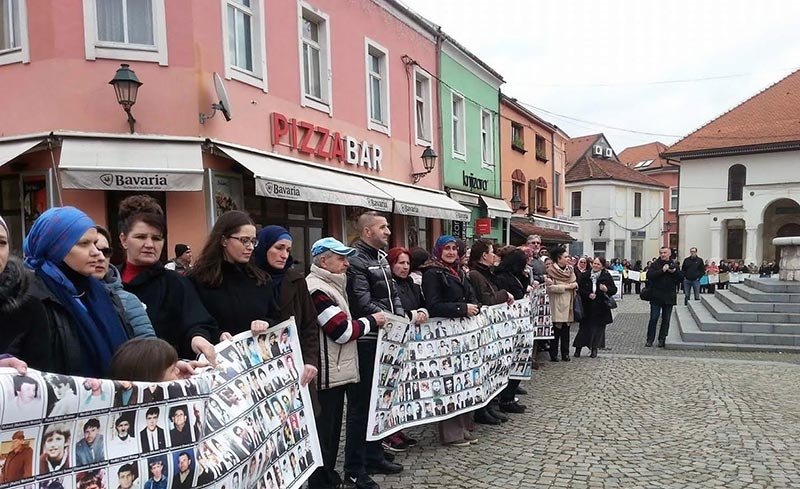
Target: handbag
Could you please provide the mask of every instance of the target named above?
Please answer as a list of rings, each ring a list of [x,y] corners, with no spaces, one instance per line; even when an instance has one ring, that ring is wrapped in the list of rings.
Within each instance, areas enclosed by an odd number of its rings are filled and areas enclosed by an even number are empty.
[[[584,310],[581,297],[579,294],[575,293],[574,296],[573,306],[574,322],[580,322],[584,317]]]
[[[649,302],[652,298],[652,291],[646,284],[641,290],[639,295],[641,300]]]
[[[612,296],[608,296],[607,294],[603,294],[603,301],[606,306],[610,309],[615,309],[619,306],[618,305],[616,301]]]

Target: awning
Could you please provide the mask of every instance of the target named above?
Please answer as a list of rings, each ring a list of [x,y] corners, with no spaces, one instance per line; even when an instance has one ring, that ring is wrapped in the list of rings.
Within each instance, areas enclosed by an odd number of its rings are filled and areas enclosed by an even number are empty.
[[[11,141],[0,143],[0,167],[24,153],[43,141],[40,139],[33,140],[30,139],[26,140]]]
[[[219,149],[253,173],[256,178],[256,194],[260,196],[291,200],[363,207],[388,212],[392,211],[392,198],[378,189],[362,177],[356,175],[315,166],[293,162],[261,154],[243,151],[219,145]]]
[[[486,206],[488,211],[488,218],[502,218],[504,219],[512,217],[513,211],[508,204],[504,200],[481,195],[481,198]]]
[[[542,241],[551,244],[571,243],[577,240],[566,232],[554,229],[537,226],[528,222],[523,219],[511,219],[511,230],[517,235],[522,237],[522,245],[527,237],[534,234],[539,235],[542,239]]]
[[[383,192],[394,198],[394,212],[398,214],[460,221],[469,221],[471,216],[470,210],[450,198],[442,192],[418,187],[411,187],[378,181],[367,180]]]
[[[59,166],[63,188],[74,189],[140,191],[198,191],[203,189],[203,167],[201,145],[197,142],[187,142],[114,139],[66,138],[62,143],[61,156]]]

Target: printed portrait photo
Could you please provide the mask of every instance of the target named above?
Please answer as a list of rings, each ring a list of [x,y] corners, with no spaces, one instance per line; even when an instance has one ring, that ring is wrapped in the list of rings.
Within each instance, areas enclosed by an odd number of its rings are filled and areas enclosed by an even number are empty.
[[[167,448],[165,429],[166,417],[165,408],[161,406],[153,406],[142,409],[138,412],[136,428],[141,448],[141,453],[149,453]]]
[[[2,467],[2,482],[13,482],[22,480],[33,476],[35,459],[37,455],[34,448],[36,445],[40,428],[39,426],[31,428],[4,432],[0,441],[0,459],[4,460]]]
[[[64,475],[58,476],[48,479],[39,482],[37,486],[26,486],[29,487],[38,487],[38,489],[74,489],[73,479],[72,475],[68,475]]]
[[[193,450],[189,449],[176,451],[172,453],[172,467],[174,467],[172,479],[171,489],[190,489],[195,487],[195,463]]]
[[[44,378],[47,388],[47,417],[55,417],[74,414],[78,411],[79,400],[77,393],[75,380],[71,377],[62,375],[50,374],[46,374]]]
[[[108,427],[108,416],[104,415],[77,419],[75,431],[74,467],[80,467],[102,462],[106,461],[106,438],[105,433]]]
[[[129,381],[114,381],[114,396],[113,407],[124,407],[136,405],[140,403],[139,394],[139,386]]]
[[[7,424],[38,419],[44,417],[46,388],[39,375],[33,372],[28,375],[6,375],[0,376],[0,387],[2,388],[4,400],[2,416],[2,424]]]
[[[75,485],[76,489],[109,489],[110,487],[107,483],[107,471],[104,467],[100,469],[95,469],[75,473]]]
[[[41,438],[41,442],[39,462],[39,474],[45,474],[59,472],[70,468],[72,432],[75,422],[64,422],[62,423],[55,423],[45,426]]]
[[[109,460],[134,454],[139,452],[139,446],[136,436],[136,411],[127,411],[109,415],[109,425],[106,431],[106,436],[105,441],[107,449],[107,456]]]
[[[112,381],[108,380],[103,380],[91,378],[85,378],[81,384],[79,396],[80,400],[78,409],[82,412],[89,412],[95,410],[105,409],[111,407],[114,395],[114,385]]]
[[[112,488],[123,489],[138,489],[142,487],[139,479],[140,475],[140,471],[138,461],[135,460],[117,465],[111,465],[108,471],[110,482],[109,486]]]
[[[143,475],[144,483],[140,486],[144,489],[155,489],[169,487],[169,475],[168,454],[149,457],[144,461],[146,472],[143,469]]]

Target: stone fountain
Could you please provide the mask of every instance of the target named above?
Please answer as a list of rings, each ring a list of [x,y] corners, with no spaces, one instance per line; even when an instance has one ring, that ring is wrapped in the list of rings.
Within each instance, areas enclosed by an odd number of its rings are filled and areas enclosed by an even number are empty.
[[[773,239],[773,245],[780,248],[779,277],[780,281],[787,281],[800,282],[800,236],[792,237],[781,237]]]

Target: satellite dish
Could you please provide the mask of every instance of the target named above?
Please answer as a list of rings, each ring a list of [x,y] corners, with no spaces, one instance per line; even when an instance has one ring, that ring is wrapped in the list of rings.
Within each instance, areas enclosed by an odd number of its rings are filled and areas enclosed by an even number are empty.
[[[221,111],[227,122],[230,121],[232,118],[230,101],[222,79],[216,71],[213,76],[214,80],[214,85],[216,94],[219,101],[218,103],[212,103],[212,112],[209,116],[200,112],[200,123],[204,124],[206,120],[213,118],[217,111],[217,110]]]

